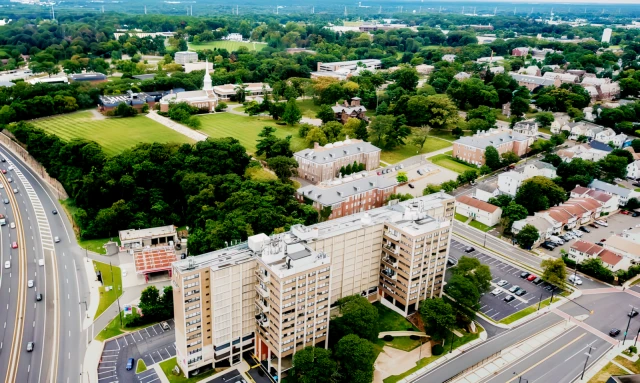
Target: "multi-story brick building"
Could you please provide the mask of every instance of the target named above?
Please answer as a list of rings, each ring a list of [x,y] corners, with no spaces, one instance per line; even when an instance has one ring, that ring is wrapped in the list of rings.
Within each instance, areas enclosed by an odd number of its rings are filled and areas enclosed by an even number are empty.
[[[476,133],[472,136],[467,137],[463,137],[454,142],[452,156],[478,166],[485,164],[485,151],[487,147],[492,146],[501,154],[512,151],[519,156],[526,154],[530,146],[534,141],[534,137],[525,135],[508,130],[504,130],[490,129],[489,131]]]
[[[328,207],[332,208],[328,220],[341,217],[383,206],[386,202],[390,195],[395,193],[398,182],[393,178],[389,178],[381,176],[369,176],[357,174],[352,177],[348,177],[334,181],[330,181],[316,185],[309,185],[298,189],[296,195],[301,201],[310,200],[314,208],[320,212]]]
[[[324,146],[315,143],[313,149],[307,149],[294,153],[294,158],[298,163],[298,176],[309,181],[314,184],[331,180],[338,176],[341,167],[353,164],[353,162],[364,164],[366,170],[372,170],[379,167],[381,149],[367,142],[356,139],[350,139],[347,137],[344,141],[328,144]]]
[[[374,301],[379,300],[388,307],[404,315],[415,313],[421,300],[441,295],[451,233],[451,223],[454,213],[455,198],[443,193],[438,193],[309,226],[294,225],[289,232],[269,237],[264,234],[253,235],[245,243],[175,262],[172,275],[175,320],[177,363],[189,376],[201,368],[229,366],[240,362],[243,352],[253,351],[271,375],[281,378],[292,365],[293,354],[305,347],[313,345],[327,347],[329,313],[331,305],[341,298],[357,294]]]

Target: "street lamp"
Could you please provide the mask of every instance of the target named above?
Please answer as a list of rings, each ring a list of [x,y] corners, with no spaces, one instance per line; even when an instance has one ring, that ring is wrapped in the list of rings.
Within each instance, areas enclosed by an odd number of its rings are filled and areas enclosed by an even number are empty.
[[[635,348],[636,344],[638,337],[640,337],[640,329],[639,327],[637,335],[634,341],[634,346]]]
[[[629,319],[628,322],[627,327],[624,334],[623,342],[622,344],[624,345],[629,328],[631,319],[632,318],[632,314],[635,310],[635,308],[636,307],[632,306],[630,315],[628,315]]]
[[[584,364],[582,373],[580,379],[581,380],[583,379],[586,368],[589,358],[591,355],[591,350],[596,348],[592,346],[589,346],[589,351],[586,353],[585,354],[587,357]]]

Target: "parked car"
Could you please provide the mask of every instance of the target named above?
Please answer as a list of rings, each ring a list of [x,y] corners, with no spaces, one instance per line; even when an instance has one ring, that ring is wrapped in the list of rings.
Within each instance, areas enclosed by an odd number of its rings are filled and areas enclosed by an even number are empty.
[[[469,246],[465,248],[465,253],[470,253],[474,251],[475,250],[474,247]]]
[[[554,250],[556,246],[551,242],[546,241],[540,246],[546,249],[551,251]]]
[[[169,324],[165,321],[164,321],[160,323],[160,326],[165,330],[170,330],[171,328]]]
[[[589,231],[585,226],[582,226],[578,229],[581,230],[582,232],[589,233],[590,233],[590,229]]]
[[[408,186],[413,189],[414,188],[416,187],[411,183],[408,183]]]
[[[495,296],[499,295],[502,291],[500,288],[495,288],[495,289],[491,291],[491,294]]]
[[[604,238],[599,241],[601,242],[606,242],[606,238]]]
[[[559,237],[555,236],[552,236],[548,239],[555,244],[559,245],[563,245],[565,241]]]
[[[128,372],[134,368],[134,363],[135,359],[134,358],[130,358],[127,360],[126,369]]]
[[[532,281],[536,279],[537,277],[536,275],[532,274],[528,276],[527,279],[528,281]]]
[[[522,296],[526,294],[527,292],[526,290],[522,289],[518,290],[515,294],[518,296]]]
[[[514,300],[516,298],[512,295],[507,295],[503,300],[508,303]]]
[[[516,285],[513,285],[509,290],[509,292],[514,293],[518,290],[520,289],[520,287]]]
[[[636,217],[640,216],[640,212],[635,212],[635,210],[632,214],[632,217]]]
[[[582,280],[576,275],[574,274],[569,276],[568,280],[575,285],[582,285]]]
[[[452,266],[454,266],[458,263],[457,259],[451,256],[449,256],[447,260],[447,263]]]
[[[520,278],[526,278],[531,274],[527,272],[523,272],[520,274]]]
[[[596,242],[595,244],[599,246],[604,246],[604,243],[600,242]]]
[[[419,170],[418,168],[417,173],[422,176],[424,173],[420,168]]]
[[[605,227],[608,227],[608,223],[605,221],[602,220],[598,220],[594,222],[597,224]]]
[[[502,287],[508,284],[508,281],[504,280],[499,280],[501,281],[497,282],[497,285],[501,287]]]
[[[573,237],[572,236],[568,234],[565,234],[560,237],[566,241],[564,242],[567,242],[573,239]]]
[[[640,187],[640,182],[635,182],[631,184],[634,186],[639,187]]]
[[[571,234],[575,235],[576,237],[581,238],[583,235],[584,234],[580,231],[575,229],[571,231]]]
[[[611,337],[615,337],[619,335],[620,334],[620,330],[616,328],[612,328],[609,333],[609,334]]]
[[[538,284],[542,283],[542,279],[538,277],[531,282],[537,285],[540,285]]]
[[[629,215],[630,213],[629,211],[625,210],[620,210],[620,213],[624,215]]]

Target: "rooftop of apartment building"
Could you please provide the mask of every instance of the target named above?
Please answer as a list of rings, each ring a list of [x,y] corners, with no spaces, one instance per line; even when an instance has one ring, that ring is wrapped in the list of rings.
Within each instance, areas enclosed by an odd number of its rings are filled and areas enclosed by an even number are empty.
[[[510,130],[489,129],[488,131],[480,132],[468,137],[462,137],[454,142],[463,145],[485,150],[489,146],[496,146],[504,143],[516,141],[525,141],[529,138],[522,134],[513,132]]]
[[[368,142],[357,139],[349,139],[348,136],[345,140],[327,144],[324,146],[315,143],[313,149],[307,149],[294,153],[294,156],[300,157],[319,164],[330,163],[340,158],[359,153],[372,153],[382,150]]]
[[[397,179],[374,175],[369,177],[366,171],[354,175],[335,179],[331,181],[324,182],[318,185],[310,185],[302,187],[297,190],[302,196],[321,203],[326,206],[342,202],[347,198],[353,195],[362,193],[377,189],[382,189],[394,186],[398,184]]]
[[[427,215],[428,211],[435,208],[442,207],[445,201],[453,201],[453,197],[445,193],[441,192],[393,204],[363,212],[308,226],[300,225],[294,225],[289,232],[269,237],[264,234],[259,234],[240,244],[174,262],[173,267],[175,272],[181,273],[200,268],[209,267],[215,270],[220,269],[249,261],[259,256],[262,248],[258,252],[252,242],[265,243],[269,240],[276,239],[280,241],[281,251],[286,248],[287,253],[296,253],[295,257],[300,259],[311,257],[315,259],[316,255],[305,244],[310,241],[327,238],[358,230],[364,227],[378,224],[389,223],[413,236],[450,226],[450,221],[446,219],[441,220]],[[291,256],[293,267],[297,266],[295,260]],[[288,247],[299,243],[304,246]],[[310,260],[304,260],[299,264],[304,264]]]
[[[119,231],[119,236],[121,241],[132,240],[143,238],[153,237],[158,236],[164,236],[175,235],[176,231],[175,226],[171,225],[167,225],[165,226],[157,227],[153,228],[137,229],[131,229]]]

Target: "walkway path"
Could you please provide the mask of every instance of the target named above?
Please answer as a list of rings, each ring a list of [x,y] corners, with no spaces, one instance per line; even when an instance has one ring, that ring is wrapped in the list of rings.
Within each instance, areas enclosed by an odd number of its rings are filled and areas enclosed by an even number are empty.
[[[189,128],[185,126],[175,122],[168,118],[161,116],[155,111],[151,111],[145,116],[175,131],[196,141],[204,141],[208,136],[202,133]]]

